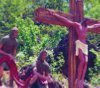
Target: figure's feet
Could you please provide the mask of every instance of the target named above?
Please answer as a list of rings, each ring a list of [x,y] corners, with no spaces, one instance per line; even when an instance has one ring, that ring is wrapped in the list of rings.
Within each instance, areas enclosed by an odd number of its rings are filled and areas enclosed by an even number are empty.
[[[75,82],[75,87],[78,88],[78,79],[76,79]]]
[[[79,88],[84,88],[84,80],[79,80]]]
[[[84,80],[80,80],[76,79],[75,82],[75,87],[78,88],[84,88]]]

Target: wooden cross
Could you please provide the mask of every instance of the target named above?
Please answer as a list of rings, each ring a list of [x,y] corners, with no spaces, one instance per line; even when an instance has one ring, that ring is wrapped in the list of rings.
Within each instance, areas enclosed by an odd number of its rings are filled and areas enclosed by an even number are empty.
[[[68,58],[68,78],[69,88],[77,88],[75,84],[76,77],[77,73],[76,72],[76,68],[77,62],[76,64],[77,60],[76,62],[75,49],[75,39],[76,41],[75,35],[75,31],[74,30],[70,30],[69,35],[69,43]],[[74,18],[71,20],[75,21],[80,22],[84,19],[83,8],[83,0],[70,0],[70,13],[73,14]]]
[[[69,47],[68,52],[69,50],[68,54],[69,52],[68,57],[68,78],[69,88],[77,88],[75,84],[76,75],[77,75],[76,71],[76,67],[77,63],[75,53],[75,46],[76,34],[75,30],[69,30]],[[55,11],[56,13],[71,20],[72,21],[80,22],[84,20],[85,19],[87,18],[84,17],[83,4],[83,0],[70,0],[70,6],[69,4],[70,9],[70,13],[67,14],[59,11]],[[56,18],[49,14],[49,9],[41,8],[39,8],[35,10],[35,13],[36,17],[35,17],[37,21],[42,22],[48,24],[52,24],[56,25],[65,26],[62,22],[59,22]],[[88,20],[87,25],[92,25],[100,22],[94,19],[89,19],[89,22]],[[100,33],[100,29],[99,31],[96,33]],[[93,32],[97,32],[95,31],[90,31]],[[72,29],[74,28],[69,28]]]
[[[74,43],[75,45],[75,39],[76,41],[75,36],[75,31],[71,30],[70,31],[69,34],[70,32],[69,37],[69,50],[68,54],[69,52],[68,57],[68,76],[69,82],[68,80],[69,84],[69,88],[77,88],[75,84],[76,74],[77,76],[76,70],[76,65],[77,65],[76,61],[77,63],[75,55],[75,49],[74,51],[75,47]],[[84,12],[83,7],[84,9],[83,5],[84,7],[83,2],[83,0],[70,0],[70,13],[74,15],[75,18],[73,18],[73,21],[81,22],[85,19],[87,18],[84,18]],[[100,22],[93,19],[92,18],[90,23],[89,21],[87,25],[91,25]]]

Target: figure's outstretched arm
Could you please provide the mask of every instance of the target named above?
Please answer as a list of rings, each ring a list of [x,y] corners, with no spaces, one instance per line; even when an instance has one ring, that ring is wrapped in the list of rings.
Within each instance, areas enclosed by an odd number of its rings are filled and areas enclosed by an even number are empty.
[[[10,55],[8,54],[0,49],[0,53],[6,55]]]
[[[74,28],[78,34],[82,31],[79,29],[82,29],[82,27],[80,23],[76,22],[74,22],[70,20],[69,19],[62,16],[61,16],[53,11],[51,10],[49,10],[50,14],[57,18],[57,20],[63,23],[64,25],[65,26],[69,28],[71,27],[75,27]]]
[[[73,22],[66,18],[62,16],[61,16],[58,14],[54,12],[50,11],[50,14],[54,16],[67,27],[70,27],[74,25],[74,22]]]
[[[91,32],[95,33],[100,34],[100,23],[96,24],[95,24],[87,27],[88,31],[89,32]]]

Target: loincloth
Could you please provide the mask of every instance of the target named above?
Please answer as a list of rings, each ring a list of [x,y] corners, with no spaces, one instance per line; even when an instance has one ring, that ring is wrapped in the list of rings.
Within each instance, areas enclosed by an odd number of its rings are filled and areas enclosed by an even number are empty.
[[[75,53],[77,57],[79,54],[79,49],[81,49],[84,54],[87,55],[88,55],[88,45],[84,43],[79,40],[76,40],[75,44],[76,42],[76,53]]]

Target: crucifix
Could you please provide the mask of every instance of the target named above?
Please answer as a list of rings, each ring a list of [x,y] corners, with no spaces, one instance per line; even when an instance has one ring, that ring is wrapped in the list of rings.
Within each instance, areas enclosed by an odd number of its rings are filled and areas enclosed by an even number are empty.
[[[67,27],[69,31],[69,52],[68,59],[68,78],[69,88],[84,88],[83,85],[85,75],[87,66],[88,58],[88,45],[86,43],[86,33],[88,32],[92,32],[100,34],[100,21],[95,20],[93,19],[85,18],[83,14],[83,0],[70,0],[70,13],[64,13],[59,11],[55,11],[50,9],[40,8],[36,9],[35,13],[36,15],[36,17],[35,17],[37,21],[42,22],[47,24],[51,24],[63,26]],[[1,63],[6,62],[10,68],[10,70],[11,74],[17,85],[21,88],[27,88],[32,77],[31,75],[24,81],[22,81],[19,77],[16,64],[15,63],[13,59],[11,58],[14,58],[5,53],[1,51],[0,50],[0,54],[4,54],[3,55],[0,60],[0,64],[3,64]]]
[[[69,46],[68,54],[69,52],[68,57],[68,78],[69,88],[84,88],[83,83],[84,83],[84,79],[87,67],[88,57],[88,45],[86,43],[86,33],[89,32],[99,33],[100,35],[100,21],[93,19],[85,18],[83,12],[84,14],[83,7],[83,0],[70,0],[70,6],[69,4],[70,9],[70,13],[65,13],[58,11],[50,10],[52,9],[39,8],[35,10],[35,17],[37,21],[42,22],[47,24],[51,24],[63,26],[67,27],[69,30],[69,45],[68,48]]]
[[[67,27],[69,31],[69,44],[68,67],[68,78],[69,88],[84,88],[83,85],[85,75],[87,66],[88,58],[88,45],[86,43],[86,33],[88,32],[92,32],[100,34],[100,21],[95,20],[93,19],[85,18],[83,12],[83,0],[70,0],[70,13],[64,13],[59,11],[55,11],[50,9],[40,8],[36,9],[35,13],[36,15],[36,17],[35,17],[37,21],[42,22],[47,24],[51,24],[63,26]],[[10,68],[10,70],[11,74],[17,85],[21,88],[27,88],[32,77],[31,75],[24,81],[22,81],[19,77],[16,64],[15,63],[13,59],[11,58],[14,58],[5,53],[1,51],[0,50],[0,54],[4,54],[3,55],[0,60],[0,64],[3,64],[1,63],[6,62]],[[1,67],[0,69],[1,71]]]

